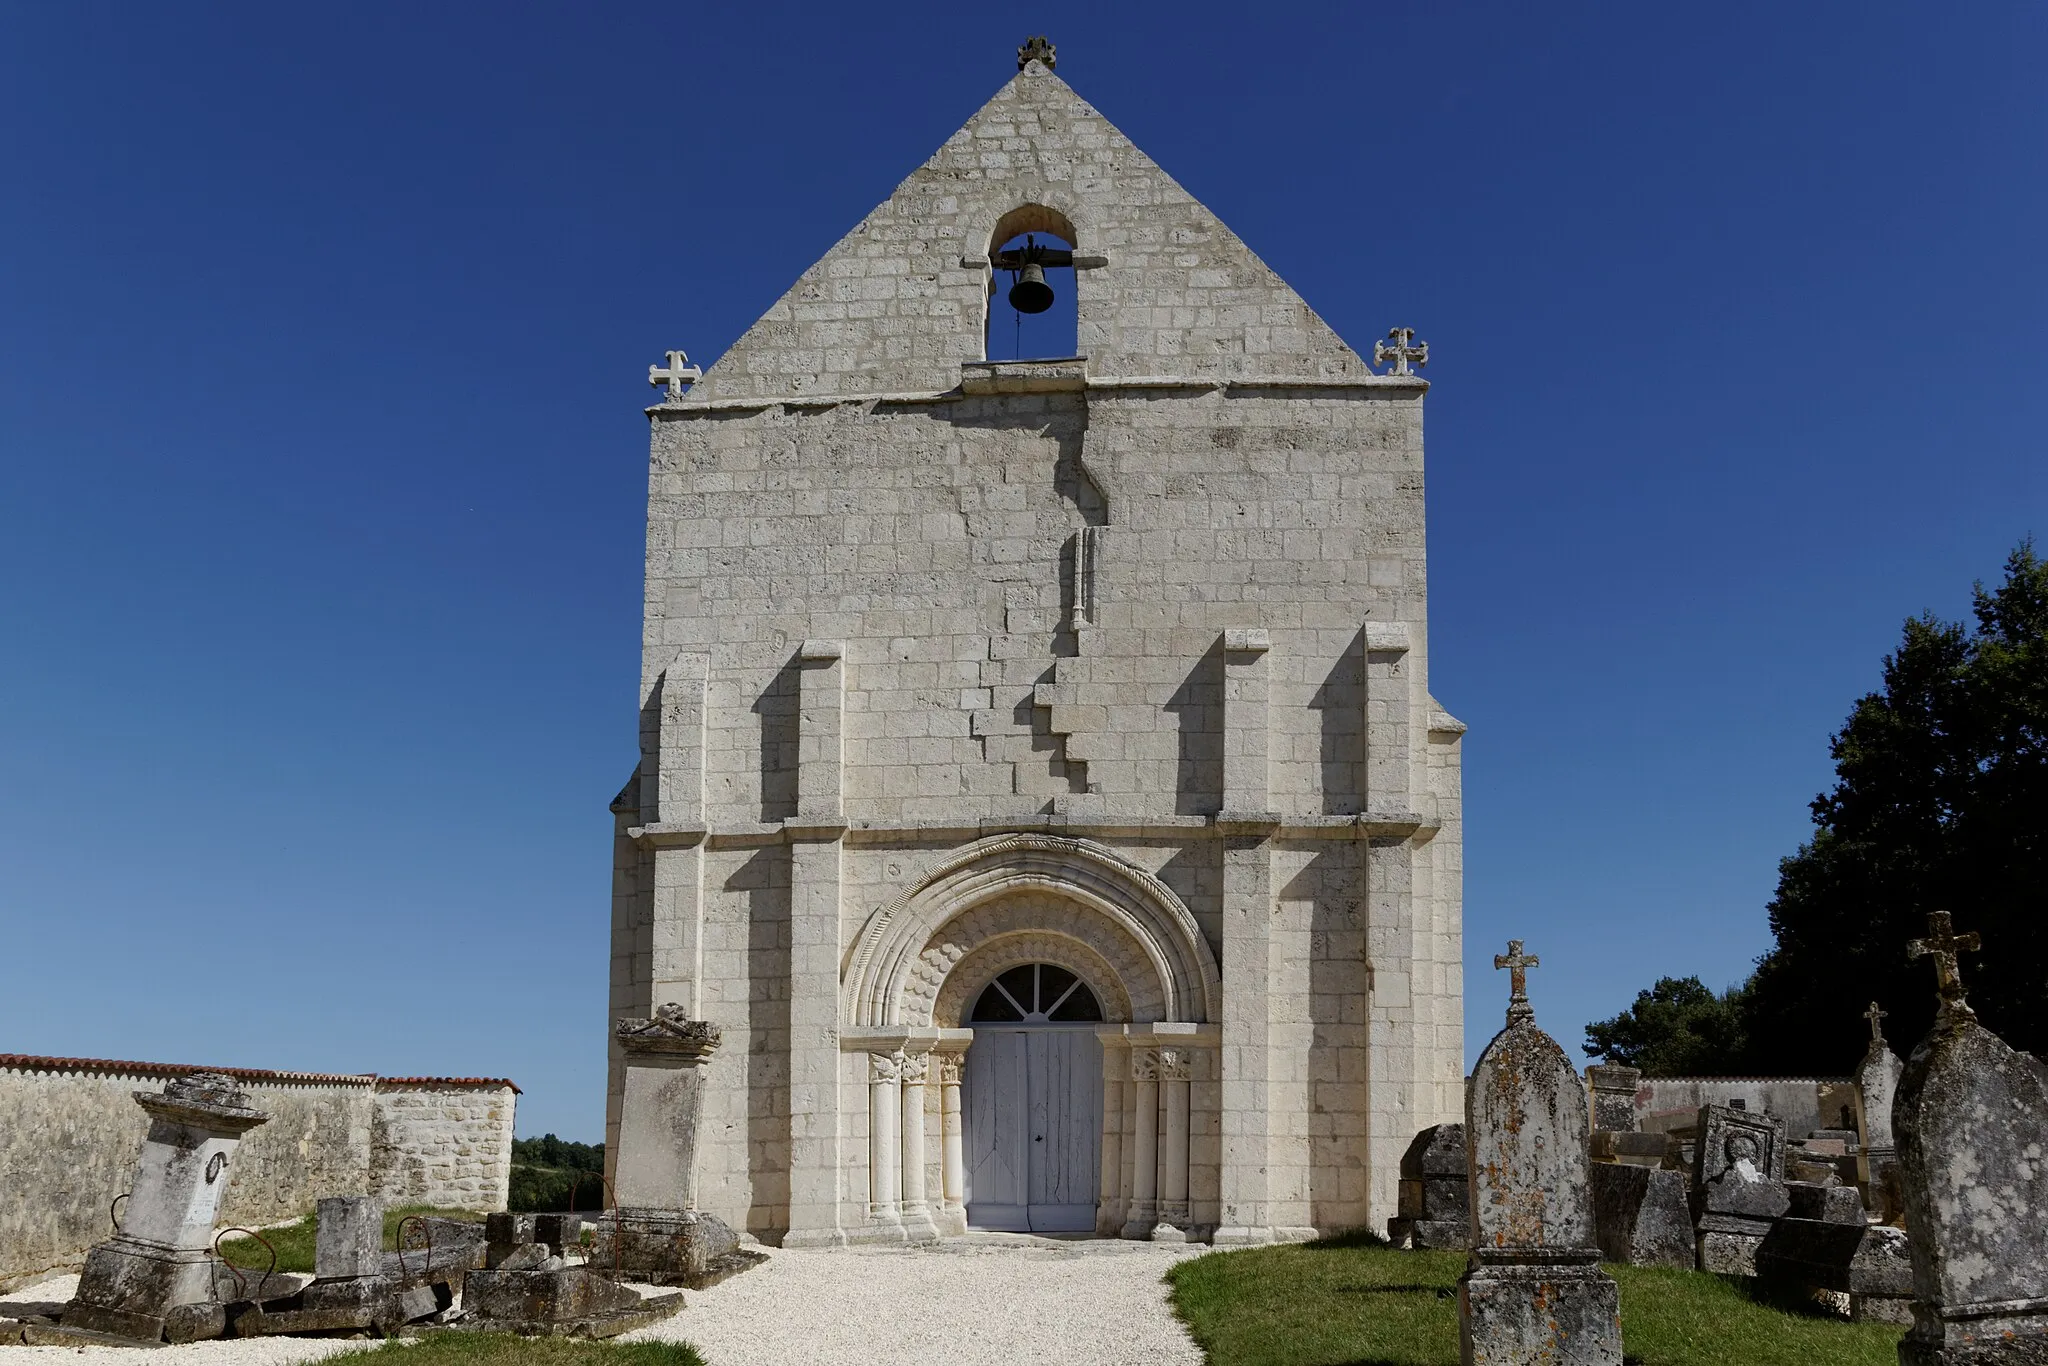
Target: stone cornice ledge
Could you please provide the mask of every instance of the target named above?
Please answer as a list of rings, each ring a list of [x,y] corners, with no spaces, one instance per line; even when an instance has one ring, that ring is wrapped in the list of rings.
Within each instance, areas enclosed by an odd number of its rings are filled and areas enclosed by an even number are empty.
[[[1086,376],[1083,381],[1060,368],[1071,362],[1052,362],[963,362],[963,386],[941,391],[799,393],[692,399],[650,405],[643,410],[650,419],[686,416],[702,413],[792,408],[827,408],[845,405],[945,403],[991,393],[1013,392],[1032,393],[1059,390],[1111,391],[1122,390],[1261,390],[1284,389],[1376,390],[1423,394],[1431,384],[1414,375],[1306,376]],[[967,367],[974,367],[972,381]]]
[[[1279,839],[1336,840],[1431,837],[1441,828],[1437,820],[1413,811],[1382,810],[1359,814],[1295,815],[1267,812],[1242,812],[1202,815],[1142,817],[1097,812],[963,820],[823,822],[808,818],[787,821],[724,824],[706,830],[691,827],[708,848],[758,847],[793,841],[844,839],[847,844],[874,845],[977,839],[996,834],[1031,832],[1103,839],[1197,839],[1253,835]],[[627,834],[643,847],[689,847],[699,839],[669,836],[670,827],[633,827]]]
[[[658,848],[691,847],[700,843],[707,837],[707,828],[700,824],[674,824],[655,823],[627,828],[627,836],[641,847]]]

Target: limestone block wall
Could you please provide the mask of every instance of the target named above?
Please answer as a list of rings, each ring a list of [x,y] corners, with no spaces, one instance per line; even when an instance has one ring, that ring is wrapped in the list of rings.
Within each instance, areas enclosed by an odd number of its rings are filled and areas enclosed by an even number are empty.
[[[370,1120],[369,1188],[392,1204],[424,1204],[447,1208],[503,1210],[509,1191],[516,1089],[506,1082],[414,1078],[376,1081]]]
[[[1755,1112],[1766,1113],[1785,1120],[1789,1136],[1796,1139],[1821,1128],[1855,1128],[1856,1091],[1853,1080],[1846,1078],[1748,1077],[1645,1077],[1639,1082],[1635,1103],[1639,1124],[1652,1130],[1690,1125],[1701,1105],[1737,1105]]]
[[[369,1075],[310,1074],[117,1061],[0,1055],[0,1226],[0,1288],[10,1288],[80,1265],[88,1248],[111,1233],[110,1205],[128,1189],[148,1120],[132,1093],[159,1090],[168,1078],[203,1070],[229,1070],[271,1118],[242,1141],[232,1161],[221,1216],[224,1225],[264,1226],[297,1218],[324,1196],[373,1193],[394,1201],[419,1199],[453,1207],[502,1209],[508,1191],[513,1087],[507,1081],[385,1081]],[[417,1114],[413,1097],[428,1096],[439,1118],[390,1124],[379,1117],[383,1108]],[[415,1197],[402,1175],[415,1169],[427,1174]],[[455,1159],[456,1147],[469,1147],[471,1156]]]

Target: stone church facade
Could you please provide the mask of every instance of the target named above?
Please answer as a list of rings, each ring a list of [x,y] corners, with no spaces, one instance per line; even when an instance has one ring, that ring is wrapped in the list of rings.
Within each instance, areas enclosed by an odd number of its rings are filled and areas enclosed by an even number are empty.
[[[1375,372],[1227,229],[1055,75],[1046,49],[800,280],[711,369],[652,409],[640,767],[617,800],[611,1015],[643,1019],[668,1004],[723,1031],[703,1071],[694,1178],[697,1207],[792,1247],[933,1238],[980,1226],[1251,1243],[1385,1223],[1396,1211],[1398,1158],[1417,1129],[1462,1116],[1460,734],[1429,692],[1420,379]],[[985,361],[990,314],[1004,311],[990,254],[1023,231],[1072,244],[1079,356],[1041,361]],[[614,1040],[608,1140],[618,1156],[624,1063]]]

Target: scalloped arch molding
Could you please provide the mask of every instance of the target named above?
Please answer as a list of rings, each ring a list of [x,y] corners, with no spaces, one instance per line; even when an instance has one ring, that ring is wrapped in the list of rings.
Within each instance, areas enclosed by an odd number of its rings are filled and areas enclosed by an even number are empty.
[[[899,1026],[928,1015],[945,972],[981,946],[968,944],[949,962],[928,962],[925,952],[942,928],[981,906],[1022,893],[1046,894],[1079,911],[1044,929],[1075,938],[1109,963],[1137,959],[1126,971],[1141,979],[1115,983],[1131,1003],[1156,1001],[1159,1020],[1207,1023],[1218,1018],[1220,979],[1216,961],[1188,908],[1163,881],[1105,846],[1089,840],[1031,833],[992,836],[951,852],[927,867],[907,894],[871,915],[854,943],[842,977],[845,1017],[856,1027]]]

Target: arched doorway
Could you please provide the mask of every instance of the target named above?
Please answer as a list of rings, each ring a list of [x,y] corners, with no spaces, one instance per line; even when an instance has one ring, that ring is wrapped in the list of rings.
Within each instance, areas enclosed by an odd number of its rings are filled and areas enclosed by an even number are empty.
[[[1102,1117],[1102,1051],[1093,1026],[1104,1019],[1098,994],[1076,974],[1053,963],[1031,962],[1004,971],[979,992],[965,1022],[976,1032],[964,1074],[967,1221],[971,1228],[1024,1232],[1083,1232],[1095,1229],[1099,1188]]]

